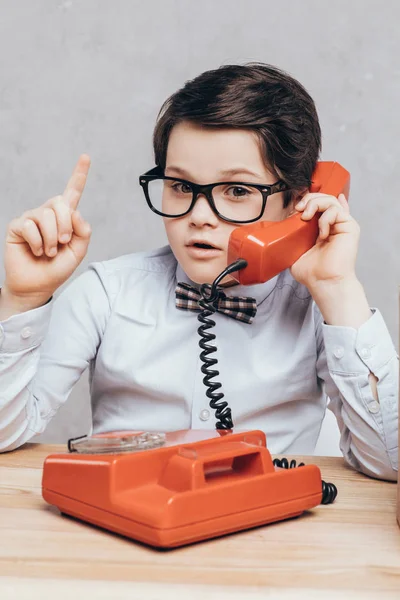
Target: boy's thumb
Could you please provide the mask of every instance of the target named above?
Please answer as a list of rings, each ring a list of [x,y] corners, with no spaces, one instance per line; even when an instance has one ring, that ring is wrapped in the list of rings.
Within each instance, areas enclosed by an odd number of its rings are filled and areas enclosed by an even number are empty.
[[[90,224],[86,222],[78,211],[73,211],[71,215],[72,224],[73,228],[73,232],[72,237],[70,242],[70,246],[78,258],[82,260],[85,255],[90,241],[91,233],[91,229]]]

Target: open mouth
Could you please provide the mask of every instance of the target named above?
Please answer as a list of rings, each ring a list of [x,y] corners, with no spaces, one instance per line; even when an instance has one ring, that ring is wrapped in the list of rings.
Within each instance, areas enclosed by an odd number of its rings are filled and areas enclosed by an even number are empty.
[[[201,243],[195,243],[191,245],[194,247],[205,249],[212,249],[212,250],[216,249],[215,247],[209,244]]]
[[[185,247],[187,251],[193,258],[205,260],[206,259],[214,258],[220,255],[222,251],[220,247],[215,246],[211,243],[205,241],[197,240],[189,240]]]

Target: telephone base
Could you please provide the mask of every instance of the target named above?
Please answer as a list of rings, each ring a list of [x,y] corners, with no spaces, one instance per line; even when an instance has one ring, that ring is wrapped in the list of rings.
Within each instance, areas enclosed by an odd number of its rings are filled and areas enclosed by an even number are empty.
[[[172,548],[297,516],[321,503],[322,489],[321,475],[318,466],[310,465],[288,470],[275,467],[266,446],[264,433],[257,430],[239,433],[190,430],[165,434],[165,442],[162,446],[144,451],[88,454],[76,452],[50,455],[45,460],[42,485],[43,498],[63,513],[155,547]],[[91,436],[97,440],[103,436]]]

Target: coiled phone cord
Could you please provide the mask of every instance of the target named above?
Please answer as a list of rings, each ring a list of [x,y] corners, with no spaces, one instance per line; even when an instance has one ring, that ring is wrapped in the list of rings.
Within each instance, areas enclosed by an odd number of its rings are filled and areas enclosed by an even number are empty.
[[[218,363],[217,359],[209,356],[217,351],[217,347],[209,343],[217,337],[208,330],[215,326],[215,321],[208,318],[217,311],[215,304],[222,291],[218,286],[221,280],[231,273],[246,268],[247,262],[243,259],[239,259],[227,267],[215,280],[212,284],[202,284],[200,288],[201,299],[199,301],[199,305],[202,310],[198,315],[198,320],[203,324],[197,329],[200,337],[199,344],[201,349],[200,358],[203,363],[201,370],[204,375],[203,382],[207,389],[206,394],[210,401],[209,405],[215,412],[216,420],[216,429],[223,430],[231,430],[234,426],[230,407],[224,398],[224,393],[218,390],[223,386],[219,381],[210,381],[219,375],[219,371],[211,368]],[[322,497],[321,504],[328,504],[333,503],[337,495],[337,487],[332,483],[322,482]],[[290,463],[286,458],[272,460],[274,465],[286,469],[304,466],[304,462],[297,464],[293,458]]]
[[[332,483],[322,481],[322,495],[321,504],[328,504],[333,503],[337,495],[337,487]],[[281,459],[275,458],[273,461],[274,466],[286,469],[291,469],[293,468],[305,466],[305,463],[302,462],[297,465],[296,460],[293,459],[289,462],[285,457]]]
[[[214,410],[217,421],[216,428],[223,430],[229,430],[233,429],[233,423],[230,409],[227,402],[223,400],[225,394],[217,391],[223,385],[216,381],[213,382],[210,380],[219,375],[219,371],[211,368],[219,361],[209,355],[217,351],[217,347],[208,343],[216,338],[215,334],[210,333],[208,330],[215,326],[215,322],[208,317],[216,312],[216,308],[214,304],[218,299],[222,291],[218,286],[219,282],[226,276],[231,273],[247,266],[247,262],[243,259],[239,259],[224,270],[215,280],[212,285],[208,284],[202,284],[200,290],[201,297],[199,304],[202,310],[198,316],[198,320],[203,324],[197,329],[200,336],[199,345],[201,349],[200,358],[204,364],[201,366],[201,370],[204,375],[203,382],[207,388],[206,395],[210,400],[209,405]]]

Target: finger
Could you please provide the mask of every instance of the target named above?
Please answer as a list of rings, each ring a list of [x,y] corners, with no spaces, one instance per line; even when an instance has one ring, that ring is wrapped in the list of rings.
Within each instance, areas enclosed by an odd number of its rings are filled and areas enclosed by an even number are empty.
[[[40,217],[36,223],[40,231],[41,235],[43,239],[44,247],[45,254],[50,257],[54,257],[57,253],[58,239],[58,233],[56,216],[54,210],[50,208],[44,208]]]
[[[308,201],[306,197],[304,197],[295,204],[295,209],[299,211],[303,211],[305,208],[307,204],[307,200]]]
[[[39,230],[36,224],[33,220],[29,219],[25,219],[21,226],[20,234],[25,240],[29,245],[32,251],[35,256],[41,256],[43,253],[43,240]]]
[[[72,218],[73,234],[69,245],[72,250],[78,259],[82,260],[86,253],[90,241],[91,233],[91,228],[88,222],[85,221],[82,216],[78,211],[72,211]]]
[[[326,210],[321,216],[318,221],[319,231],[319,239],[323,240],[328,238],[330,234],[331,226],[337,222],[338,220],[341,209],[335,206],[332,206]]]
[[[300,211],[305,211],[309,207],[311,203],[317,203],[322,206],[327,207],[333,204],[339,205],[338,197],[337,199],[335,196],[324,194],[312,193],[308,193],[296,204],[295,208]]]
[[[71,238],[72,234],[72,229],[71,210],[65,203],[62,196],[58,196],[52,199],[51,207],[55,213],[57,225],[58,235],[58,242],[64,244],[69,242]]]
[[[326,196],[314,197],[308,201],[306,206],[302,215],[302,219],[307,220],[311,219],[317,212],[324,212],[332,206],[341,207],[341,206],[337,198],[330,196],[324,195]]]
[[[73,211],[72,215],[73,235],[75,237],[88,238],[91,234],[91,228],[89,223],[84,219],[79,211]]]
[[[75,210],[78,205],[86,183],[91,162],[90,157],[86,154],[82,154],[79,159],[67,184],[63,194],[66,203],[70,206],[72,210]]]
[[[350,213],[350,210],[348,202],[345,195],[343,193],[338,195],[338,200],[343,209],[348,213]]]

